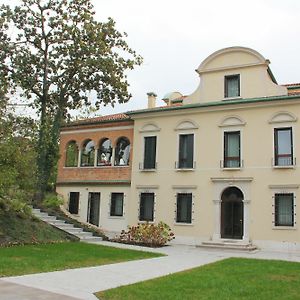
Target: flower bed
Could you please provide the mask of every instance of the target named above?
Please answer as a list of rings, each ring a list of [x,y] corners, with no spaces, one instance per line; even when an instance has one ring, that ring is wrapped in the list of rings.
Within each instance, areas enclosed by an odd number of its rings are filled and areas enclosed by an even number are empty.
[[[169,226],[163,222],[159,222],[158,224],[147,223],[139,224],[135,226],[130,226],[127,231],[123,230],[120,235],[120,236],[112,240],[112,241],[121,243],[137,245],[141,246],[154,247],[160,247],[164,246],[168,242],[175,238],[174,234]]]

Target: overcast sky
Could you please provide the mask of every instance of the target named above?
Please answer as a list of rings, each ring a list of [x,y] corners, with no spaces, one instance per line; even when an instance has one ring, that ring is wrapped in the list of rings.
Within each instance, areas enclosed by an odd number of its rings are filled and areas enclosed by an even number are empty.
[[[126,0],[114,0],[104,1],[94,0],[97,16],[101,21],[110,16],[115,19],[118,29],[127,32],[129,45],[144,57],[144,64],[129,75],[133,97],[129,104],[115,108],[119,111],[144,107],[148,104],[146,92],[155,91],[160,99],[168,92],[179,91],[184,94],[189,94],[195,90],[199,82],[199,78],[195,70],[204,59],[213,52],[222,48],[233,46],[243,46],[253,48],[271,61],[270,67],[279,83],[287,83],[300,82],[300,0],[251,0],[247,1],[235,0],[224,1],[220,0],[154,0],[148,1]]]
[[[149,1],[127,0],[93,0],[96,12],[96,18],[100,21],[104,21],[111,16],[116,22],[117,29],[128,34],[127,41],[130,47],[137,51],[144,59],[144,64],[128,74],[128,78],[131,86],[130,91],[133,96],[129,103],[111,108],[102,108],[100,114],[114,113],[146,107],[147,103],[147,97],[146,93],[151,91],[156,92],[160,100],[167,92],[178,91],[186,95],[192,93],[199,83],[199,78],[195,70],[204,59],[213,52],[222,48],[233,46],[241,46],[253,48],[272,62],[270,66],[279,84],[300,82],[300,0],[250,0],[246,1],[236,0],[184,0],[153,0]],[[0,3],[16,3],[16,0],[0,0]]]

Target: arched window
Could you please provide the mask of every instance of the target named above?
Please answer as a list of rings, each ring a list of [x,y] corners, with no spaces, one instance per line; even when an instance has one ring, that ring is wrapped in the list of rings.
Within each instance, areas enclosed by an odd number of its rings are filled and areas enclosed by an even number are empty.
[[[128,139],[124,137],[120,137],[118,141],[116,146],[115,155],[115,165],[119,166],[124,165],[129,165],[130,149],[130,143]]]
[[[75,141],[71,141],[67,144],[66,149],[66,153],[65,166],[68,167],[77,167],[78,163],[78,147]]]
[[[91,140],[86,140],[83,145],[82,151],[81,154],[81,166],[85,167],[88,166],[94,166],[94,162],[95,148],[94,142]]]
[[[105,139],[102,139],[99,145],[98,156],[97,161],[97,165],[100,166],[111,166],[112,152],[112,145],[111,141],[107,138],[103,138]]]

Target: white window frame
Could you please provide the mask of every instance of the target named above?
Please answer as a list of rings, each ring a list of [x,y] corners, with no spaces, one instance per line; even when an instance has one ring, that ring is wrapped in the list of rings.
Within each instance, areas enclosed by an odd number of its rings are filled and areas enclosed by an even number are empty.
[[[149,133],[141,135],[141,146],[142,144],[141,150],[142,150],[140,155],[141,159],[139,165],[139,170],[142,172],[155,172],[157,171],[158,159],[158,148],[159,138],[157,134],[149,132]],[[147,137],[156,137],[156,143],[155,164],[155,168],[149,169],[144,169],[144,164],[145,146],[145,138]]]
[[[176,156],[175,167],[176,171],[195,171],[196,167],[197,167],[196,154],[196,134],[194,130],[190,130],[185,130],[184,131],[180,130],[177,135],[177,145]],[[180,136],[183,135],[190,135],[192,134],[193,136],[193,167],[191,168],[180,168],[178,167],[179,161],[179,154],[180,140]]]
[[[242,98],[241,93],[242,95],[242,74],[240,73],[227,73],[229,74],[224,74],[223,79],[223,100],[229,100],[240,99]],[[239,94],[241,95],[234,97],[225,97],[225,79],[226,77],[235,76],[235,75],[239,75]]]
[[[139,191],[138,198],[139,196],[138,203],[138,217],[137,215],[138,223],[142,224],[145,223],[147,223],[151,224],[155,223],[156,219],[156,201],[157,195],[155,191],[151,190],[148,190],[147,189]],[[153,212],[153,219],[152,221],[140,220],[140,212],[141,198],[141,194],[143,194],[144,193],[153,193],[154,195]]]
[[[296,167],[296,158],[295,154],[297,149],[296,148],[295,138],[296,136],[295,132],[296,130],[295,126],[290,123],[284,122],[280,123],[280,121],[272,126],[272,167],[275,169],[295,169]],[[292,151],[293,155],[292,160],[293,158],[293,164],[284,166],[286,165],[281,166],[275,165],[275,157],[276,153],[275,148],[275,129],[283,129],[286,128],[291,128],[292,130],[292,144],[293,148]]]
[[[122,192],[118,191],[112,191],[109,195],[110,199],[109,199],[108,216],[108,218],[113,219],[124,219],[125,217],[125,203],[126,195],[125,193],[121,191]],[[114,193],[122,193],[123,195],[123,212],[122,216],[113,216],[111,215],[111,211],[112,195]]]
[[[195,196],[193,192],[191,191],[176,191],[175,198],[175,208],[174,225],[178,225],[189,226],[193,225],[194,221],[194,208],[195,202],[194,200]],[[177,219],[177,208],[178,194],[191,194],[192,198],[191,209],[191,221],[190,223],[186,222],[178,222]]]
[[[172,187],[174,191],[174,226],[194,226],[195,206],[195,198],[197,186],[195,185],[173,185]],[[177,194],[181,194],[179,193],[191,193],[192,195],[192,206],[191,219],[191,223],[189,223],[177,222]]]
[[[221,170],[226,171],[231,171],[240,170],[244,168],[243,149],[243,130],[240,126],[234,127],[236,126],[233,126],[229,128],[227,127],[222,128],[222,148],[221,146],[222,151],[221,155],[222,159],[220,161],[220,166]],[[224,163],[225,157],[224,158],[225,150],[225,133],[230,132],[236,132],[239,131],[240,133],[240,167],[224,167]]]
[[[80,215],[81,201],[80,201],[82,193],[81,195],[80,191],[72,191],[74,190],[68,192],[67,210],[69,213],[70,198],[70,194],[73,193],[77,193],[79,194],[78,203],[78,212],[77,214],[73,214],[71,215],[78,216]]]
[[[272,191],[272,229],[275,230],[297,230],[297,189],[299,189],[299,185],[289,184],[291,185],[269,185],[269,187]],[[294,196],[293,200],[294,210],[294,222],[293,226],[276,226],[275,223],[275,195],[277,194],[293,194]]]

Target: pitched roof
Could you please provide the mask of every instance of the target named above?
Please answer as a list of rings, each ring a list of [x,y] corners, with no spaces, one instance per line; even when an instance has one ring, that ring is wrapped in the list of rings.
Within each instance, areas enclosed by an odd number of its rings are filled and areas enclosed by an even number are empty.
[[[297,90],[291,91],[289,89],[288,94],[289,95],[300,95],[300,90]]]
[[[296,86],[300,87],[300,83],[292,83],[288,84],[284,84],[282,85],[288,88],[291,87],[295,87]]]
[[[292,83],[290,84],[283,84],[285,85],[282,85],[286,87],[288,91],[288,95],[300,95],[300,83]]]
[[[66,127],[80,125],[94,124],[97,123],[106,123],[110,122],[121,121],[130,120],[130,118],[127,114],[123,113],[117,113],[119,114],[114,114],[103,116],[91,118],[84,119],[73,121],[67,124],[63,125],[63,127]]]

